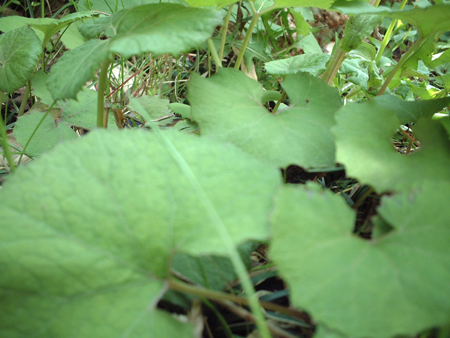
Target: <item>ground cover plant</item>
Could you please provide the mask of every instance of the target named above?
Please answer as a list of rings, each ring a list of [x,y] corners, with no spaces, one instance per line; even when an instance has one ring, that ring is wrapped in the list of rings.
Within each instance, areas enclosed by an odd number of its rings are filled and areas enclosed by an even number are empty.
[[[0,92],[2,104],[0,127],[4,181],[0,191],[0,337],[329,337],[450,337],[450,213],[445,210],[450,193],[450,127],[449,107],[450,27],[450,3],[446,1],[387,2],[286,0],[243,2],[209,0],[177,2],[90,0],[62,4],[14,2],[3,3],[0,24]]]

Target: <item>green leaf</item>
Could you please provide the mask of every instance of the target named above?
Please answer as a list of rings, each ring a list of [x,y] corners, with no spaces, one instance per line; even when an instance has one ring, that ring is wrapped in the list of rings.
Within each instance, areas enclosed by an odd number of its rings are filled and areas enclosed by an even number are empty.
[[[171,110],[176,114],[180,115],[183,119],[190,118],[191,116],[191,108],[189,105],[181,103],[175,102],[173,102],[168,105]]]
[[[149,52],[157,54],[170,53],[176,55],[203,44],[212,34],[216,26],[222,24],[222,17],[219,11],[208,9],[189,8],[181,5],[160,3],[139,6],[117,12],[111,16],[111,27],[115,32],[116,35],[111,39],[110,50],[119,53],[125,58]]]
[[[12,93],[16,90],[25,85],[33,73],[42,50],[40,41],[32,29],[25,26],[4,33],[0,37],[0,90],[8,93]]]
[[[450,196],[450,183],[446,182],[423,182],[409,191],[392,197],[383,197],[379,213],[394,226],[394,230],[370,242],[352,235],[356,215],[342,198],[311,184],[301,187],[288,186],[281,190],[276,202],[276,208],[273,218],[273,239],[270,256],[278,266],[281,275],[290,287],[293,304],[307,310],[313,317],[315,321],[350,337],[378,337],[383,338],[403,334],[410,336],[426,328],[441,325],[447,322],[450,309],[450,300],[447,296],[450,292],[450,232],[448,227],[450,214],[443,211]]]
[[[31,140],[25,151],[31,156],[37,156],[49,150],[59,143],[65,140],[74,139],[78,137],[76,133],[67,125],[63,123],[56,123],[52,116],[48,115]],[[34,131],[43,117],[44,116],[42,112],[31,109],[28,114],[24,114],[23,116],[19,117],[15,125],[14,132],[17,142],[24,146],[25,146]]]
[[[438,4],[424,8],[419,8],[419,7],[409,10],[397,10],[381,6],[376,8],[363,1],[355,1],[349,2],[345,0],[338,0],[333,5],[333,9],[340,11],[346,14],[355,14],[359,15],[364,14],[380,14],[392,18],[399,19],[403,22],[408,23],[417,27],[423,38],[438,33],[442,33],[450,30],[450,20],[447,19],[450,17],[450,3]]]
[[[127,336],[136,337],[155,336],[154,308],[164,286],[155,276],[166,278],[170,271],[170,257],[176,250],[193,254],[225,254],[222,242],[189,182],[175,161],[153,133],[141,131],[115,131],[97,130],[74,142],[65,142],[30,165],[23,167],[5,183],[0,193],[2,221],[0,225],[0,261],[3,276],[0,283],[0,325],[4,337],[77,336],[96,337]],[[187,162],[223,221],[236,244],[252,239],[268,240],[267,218],[272,204],[272,197],[281,182],[279,171],[256,160],[234,147],[194,136],[171,132],[165,133]]]
[[[345,59],[340,68],[339,71],[342,74],[351,74],[351,76],[346,80],[361,86],[364,90],[368,90],[368,84],[369,76],[367,73],[367,69],[365,69],[359,64],[359,60],[353,59]]]
[[[408,188],[413,182],[420,181],[427,178],[448,181],[450,180],[450,143],[444,129],[437,121],[431,121],[425,118],[418,119],[422,111],[427,115],[439,111],[438,107],[442,107],[449,103],[448,98],[438,102],[437,100],[430,100],[418,102],[401,102],[396,99],[375,99],[360,104],[352,103],[346,105],[336,115],[336,126],[332,129],[336,137],[337,157],[338,162],[344,164],[348,175],[373,186],[377,192],[396,191]],[[420,149],[408,155],[402,155],[395,150],[391,140],[401,123],[411,122],[411,119],[418,121],[412,128],[420,144]],[[408,115],[410,107],[412,115]],[[402,122],[397,116],[401,116]]]
[[[178,54],[203,43],[213,32],[215,27],[223,21],[219,11],[208,9],[197,9],[174,4],[161,3],[159,4],[149,4],[122,10],[113,14],[108,18],[100,18],[93,21],[99,23],[94,33],[99,33],[107,27],[112,33],[113,37],[108,40],[91,40],[77,48],[67,52],[52,69],[49,81],[49,88],[55,100],[71,98],[75,99],[78,92],[85,83],[93,78],[96,71],[104,60],[111,58],[114,53],[119,53],[124,58],[149,52],[156,54],[169,53]],[[87,26],[85,34],[93,34],[92,27]],[[105,21],[109,19],[109,24]]]
[[[76,48],[66,52],[54,66],[52,67],[48,81],[48,88],[52,95],[54,100],[67,99],[76,99],[79,92],[86,82],[93,79],[96,71],[104,60],[113,56],[109,49],[109,40],[91,40]]]
[[[113,0],[81,0],[78,4],[79,10],[84,11],[97,11],[106,13],[111,14],[120,10],[142,5],[147,4],[151,4],[160,3],[160,0],[123,0],[119,1]],[[171,1],[163,1],[166,2],[173,2]]]
[[[157,120],[163,118],[167,118],[174,114],[172,112],[169,108],[169,100],[160,98],[156,95],[152,96],[146,95],[133,99],[137,101],[142,105],[145,110],[148,114],[146,116],[142,116],[145,122],[152,120]],[[132,108],[132,103],[130,105]]]
[[[319,54],[304,54],[292,57],[286,59],[273,61],[265,63],[265,68],[268,74],[272,74],[283,75],[290,74],[294,74],[298,72],[306,72],[316,76],[320,75],[326,68],[326,64],[331,56],[329,55],[321,53]]]
[[[313,7],[325,9],[331,8],[330,7],[334,1],[335,0],[275,0],[275,5],[273,8],[295,7]]]
[[[365,38],[371,35],[374,30],[382,21],[382,17],[377,15],[359,15],[350,17],[346,24],[343,35],[340,45],[341,50],[347,53],[359,47]]]
[[[200,126],[202,135],[230,141],[246,151],[277,166],[285,167],[291,164],[297,164],[307,168],[329,166],[334,165],[334,143],[330,130],[334,122],[334,113],[342,104],[337,90],[328,86],[320,80],[306,73],[301,73],[287,76],[282,85],[291,100],[291,106],[287,110],[272,114],[265,109],[261,102],[264,93],[260,84],[249,78],[241,72],[231,69],[221,69],[217,74],[209,79],[204,79],[199,76],[194,76],[188,86],[189,90],[188,98],[192,108],[192,117]]]

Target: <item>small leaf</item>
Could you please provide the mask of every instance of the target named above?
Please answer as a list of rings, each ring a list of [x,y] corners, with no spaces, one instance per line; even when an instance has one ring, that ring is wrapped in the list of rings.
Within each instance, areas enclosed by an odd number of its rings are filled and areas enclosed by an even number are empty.
[[[305,54],[299,55],[285,59],[268,62],[264,64],[267,73],[272,74],[282,75],[293,74],[300,72],[306,72],[312,75],[317,76],[321,74],[326,68],[326,64],[330,58],[330,55],[324,54],[312,54]]]
[[[27,26],[24,26],[4,33],[0,37],[0,90],[8,93],[12,93],[16,90],[25,85],[33,73],[40,55],[42,53],[41,42],[32,29]]]
[[[307,168],[329,166],[334,165],[334,141],[329,129],[334,123],[334,113],[342,104],[337,90],[327,86],[324,82],[305,73],[301,73],[287,76],[282,85],[291,100],[291,105],[286,111],[281,111],[275,115],[267,111],[261,103],[264,94],[261,85],[246,76],[241,72],[231,69],[221,69],[217,74],[209,79],[204,79],[199,76],[193,77],[189,85],[189,92],[188,96],[192,109],[192,117],[200,126],[202,135],[213,137],[223,140],[230,141],[250,153],[277,166],[285,167],[291,164],[297,164]]]
[[[132,99],[138,101],[140,105],[142,105],[146,112],[148,113],[147,116],[142,116],[145,122],[150,120],[154,120],[166,117],[167,118],[174,114],[172,112],[169,108],[169,100],[160,98],[156,95],[153,96],[147,95]],[[132,101],[129,106],[132,107]]]
[[[407,188],[414,182],[428,178],[446,181],[450,181],[450,143],[445,131],[438,121],[431,121],[425,118],[420,118],[412,128],[420,144],[420,149],[408,155],[402,155],[394,149],[391,139],[401,124],[396,112],[402,117],[402,123],[411,122],[408,108],[415,107],[410,111],[418,118],[421,112],[425,112],[426,115],[434,113],[436,108],[445,106],[448,102],[449,98],[439,101],[431,100],[416,102],[401,102],[396,99],[375,99],[362,103],[350,103],[336,113],[336,126],[332,129],[336,137],[337,157],[338,162],[344,164],[348,175],[373,186],[377,192],[398,191]],[[392,106],[388,104],[394,102]]]
[[[67,99],[76,99],[78,93],[86,82],[94,78],[96,70],[100,68],[101,63],[106,59],[110,58],[112,54],[109,50],[109,40],[91,40],[76,48],[66,52],[56,64],[52,67],[48,81],[48,88],[52,94],[54,100]]]
[[[48,115],[42,124],[41,124],[32,138],[26,150],[27,154],[31,156],[37,156],[49,150],[59,143],[65,140],[74,139],[78,137],[76,133],[67,125],[62,123],[57,124],[50,114]],[[25,146],[36,128],[43,117],[43,112],[35,111],[32,108],[29,113],[18,118],[14,130],[14,134],[18,143]]]
[[[352,235],[356,215],[342,198],[311,184],[304,187],[288,186],[281,190],[276,202],[276,207],[273,218],[273,239],[270,256],[278,266],[281,276],[289,283],[293,304],[310,312],[315,321],[350,337],[390,337],[402,334],[409,336],[429,327],[438,326],[448,322],[450,285],[450,232],[448,227],[450,214],[443,211],[450,196],[450,182],[422,182],[409,191],[392,197],[383,197],[380,214],[393,225],[394,229],[386,235],[370,241]],[[339,337],[336,333],[330,337]]]

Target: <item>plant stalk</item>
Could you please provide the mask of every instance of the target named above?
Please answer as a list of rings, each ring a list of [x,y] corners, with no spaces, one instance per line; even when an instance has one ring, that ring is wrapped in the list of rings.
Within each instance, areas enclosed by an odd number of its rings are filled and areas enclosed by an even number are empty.
[[[183,282],[179,282],[177,279],[171,278],[168,285],[169,289],[176,291],[187,293],[208,299],[214,301],[230,301],[236,304],[244,306],[248,306],[249,304],[248,299],[246,298],[227,293],[215,291],[201,287],[191,285]],[[307,320],[307,316],[301,312],[297,310],[272,303],[269,302],[259,301],[259,303],[264,309],[284,314],[288,316],[299,317],[303,319]]]
[[[394,68],[386,79],[379,91],[377,95],[378,96],[382,95],[385,91],[392,80],[396,74],[402,67],[405,63],[419,48],[424,42],[427,38],[420,37],[402,57]]]
[[[252,19],[248,30],[243,41],[241,49],[237,58],[236,63],[234,69],[239,69],[246,49],[247,47],[251,37],[252,37],[252,33],[258,21],[262,14],[263,13],[258,13],[254,14]]]
[[[221,29],[221,36],[222,34],[221,40],[221,44],[218,57],[220,61],[221,60],[223,59],[224,48],[225,46],[228,29],[230,18],[232,13],[232,9],[234,5],[235,4],[230,4],[227,13],[224,20],[224,23]]]
[[[0,144],[3,150],[3,153],[9,165],[10,169],[12,173],[15,173],[16,169],[16,168],[9,144],[7,138],[6,123],[3,119],[1,108],[3,102],[4,96],[4,92],[0,90],[0,135],[1,137]],[[7,112],[7,105],[5,105],[5,112]]]
[[[217,68],[221,68],[222,66],[222,64],[221,59],[220,59],[214,44],[211,38],[208,38],[207,43]]]
[[[330,60],[327,66],[327,68],[322,77],[322,80],[328,84],[329,85],[331,85],[340,67],[344,61],[347,53],[341,49],[339,45],[337,45],[335,51]]]
[[[108,69],[112,61],[109,59],[103,61],[101,67],[100,71],[98,84],[97,107],[97,128],[106,128],[105,117],[106,115],[104,110],[105,98],[105,92],[107,80],[108,73]]]
[[[375,59],[377,66],[383,54],[385,49],[391,38],[392,33],[396,25],[397,25],[398,19],[393,19],[390,24],[387,30],[380,47],[380,48]],[[404,8],[407,2],[407,0],[403,0],[399,8],[400,10]]]
[[[28,81],[27,84],[25,91],[23,95],[23,99],[22,99],[18,114],[19,117],[23,115],[26,107],[27,102],[31,89],[30,81]]]

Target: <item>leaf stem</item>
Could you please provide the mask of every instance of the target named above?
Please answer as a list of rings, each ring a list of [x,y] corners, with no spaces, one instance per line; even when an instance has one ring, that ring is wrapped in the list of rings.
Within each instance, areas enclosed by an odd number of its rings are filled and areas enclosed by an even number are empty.
[[[377,95],[378,96],[382,95],[385,91],[387,88],[389,84],[395,76],[398,71],[402,68],[405,63],[419,48],[424,42],[427,39],[421,36],[402,57],[394,68],[386,79],[379,91]]]
[[[224,19],[224,23],[221,29],[221,36],[222,34],[221,40],[221,44],[218,57],[219,57],[219,60],[222,60],[225,46],[228,29],[230,18],[232,13],[232,9],[234,5],[235,4],[231,4],[228,9],[228,11]]]
[[[196,192],[207,213],[220,236],[227,251],[231,262],[237,275],[241,281],[244,290],[248,299],[249,306],[255,317],[255,321],[262,338],[270,338],[271,335],[261,309],[252,283],[245,266],[235,245],[234,244],[230,235],[222,220],[216,210],[191,168],[173,144],[159,128],[150,119],[148,123],[160,141],[169,152],[173,158],[178,164],[193,188]],[[133,106],[139,114],[145,114],[145,110],[138,101],[134,101]]]
[[[22,99],[18,114],[18,116],[22,116],[24,113],[28,99],[28,97],[30,93],[31,90],[30,81],[27,81],[27,85],[25,91],[23,95],[23,99]]]
[[[262,13],[255,13],[250,23],[250,25],[243,41],[241,49],[237,58],[236,63],[234,69],[239,69],[246,49],[250,40],[251,36],[252,38],[252,33]]]
[[[322,77],[322,80],[328,84],[329,85],[331,85],[340,67],[345,59],[347,53],[345,51],[341,50],[340,45],[338,45],[330,59],[329,64],[328,62],[327,68]]]
[[[377,65],[378,65],[379,62],[383,54],[385,49],[391,38],[392,33],[398,21],[398,19],[393,19],[390,24],[386,32],[375,60]],[[403,0],[399,8],[400,10],[404,8],[407,2],[407,0]]]
[[[213,42],[211,38],[208,38],[207,43],[217,68],[221,68],[222,67],[222,63],[221,60],[218,55],[217,51]],[[217,69],[216,70],[217,72]]]
[[[9,165],[11,171],[13,174],[16,170],[16,167],[13,159],[10,147],[8,141],[7,136],[6,125],[6,121],[3,120],[2,112],[1,107],[3,102],[4,96],[4,92],[0,90],[0,135],[1,137],[0,144],[3,150],[3,153]],[[5,112],[7,112],[7,106],[5,103]],[[7,116],[6,113],[5,116]]]
[[[232,294],[221,292],[215,291],[201,287],[190,285],[186,283],[179,281],[173,278],[170,278],[168,286],[170,290],[177,291],[192,294],[197,296],[206,298],[213,301],[230,301],[236,304],[244,306],[248,306],[249,302],[247,298],[237,296]],[[291,308],[285,307],[269,302],[259,301],[259,303],[264,309],[276,312],[290,316],[300,318],[307,320],[307,316],[302,312]]]
[[[98,87],[97,100],[97,128],[106,128],[106,120],[105,116],[106,116],[104,109],[105,99],[105,92],[108,75],[108,69],[112,61],[112,60],[108,59],[103,61],[101,67],[99,75]]]

